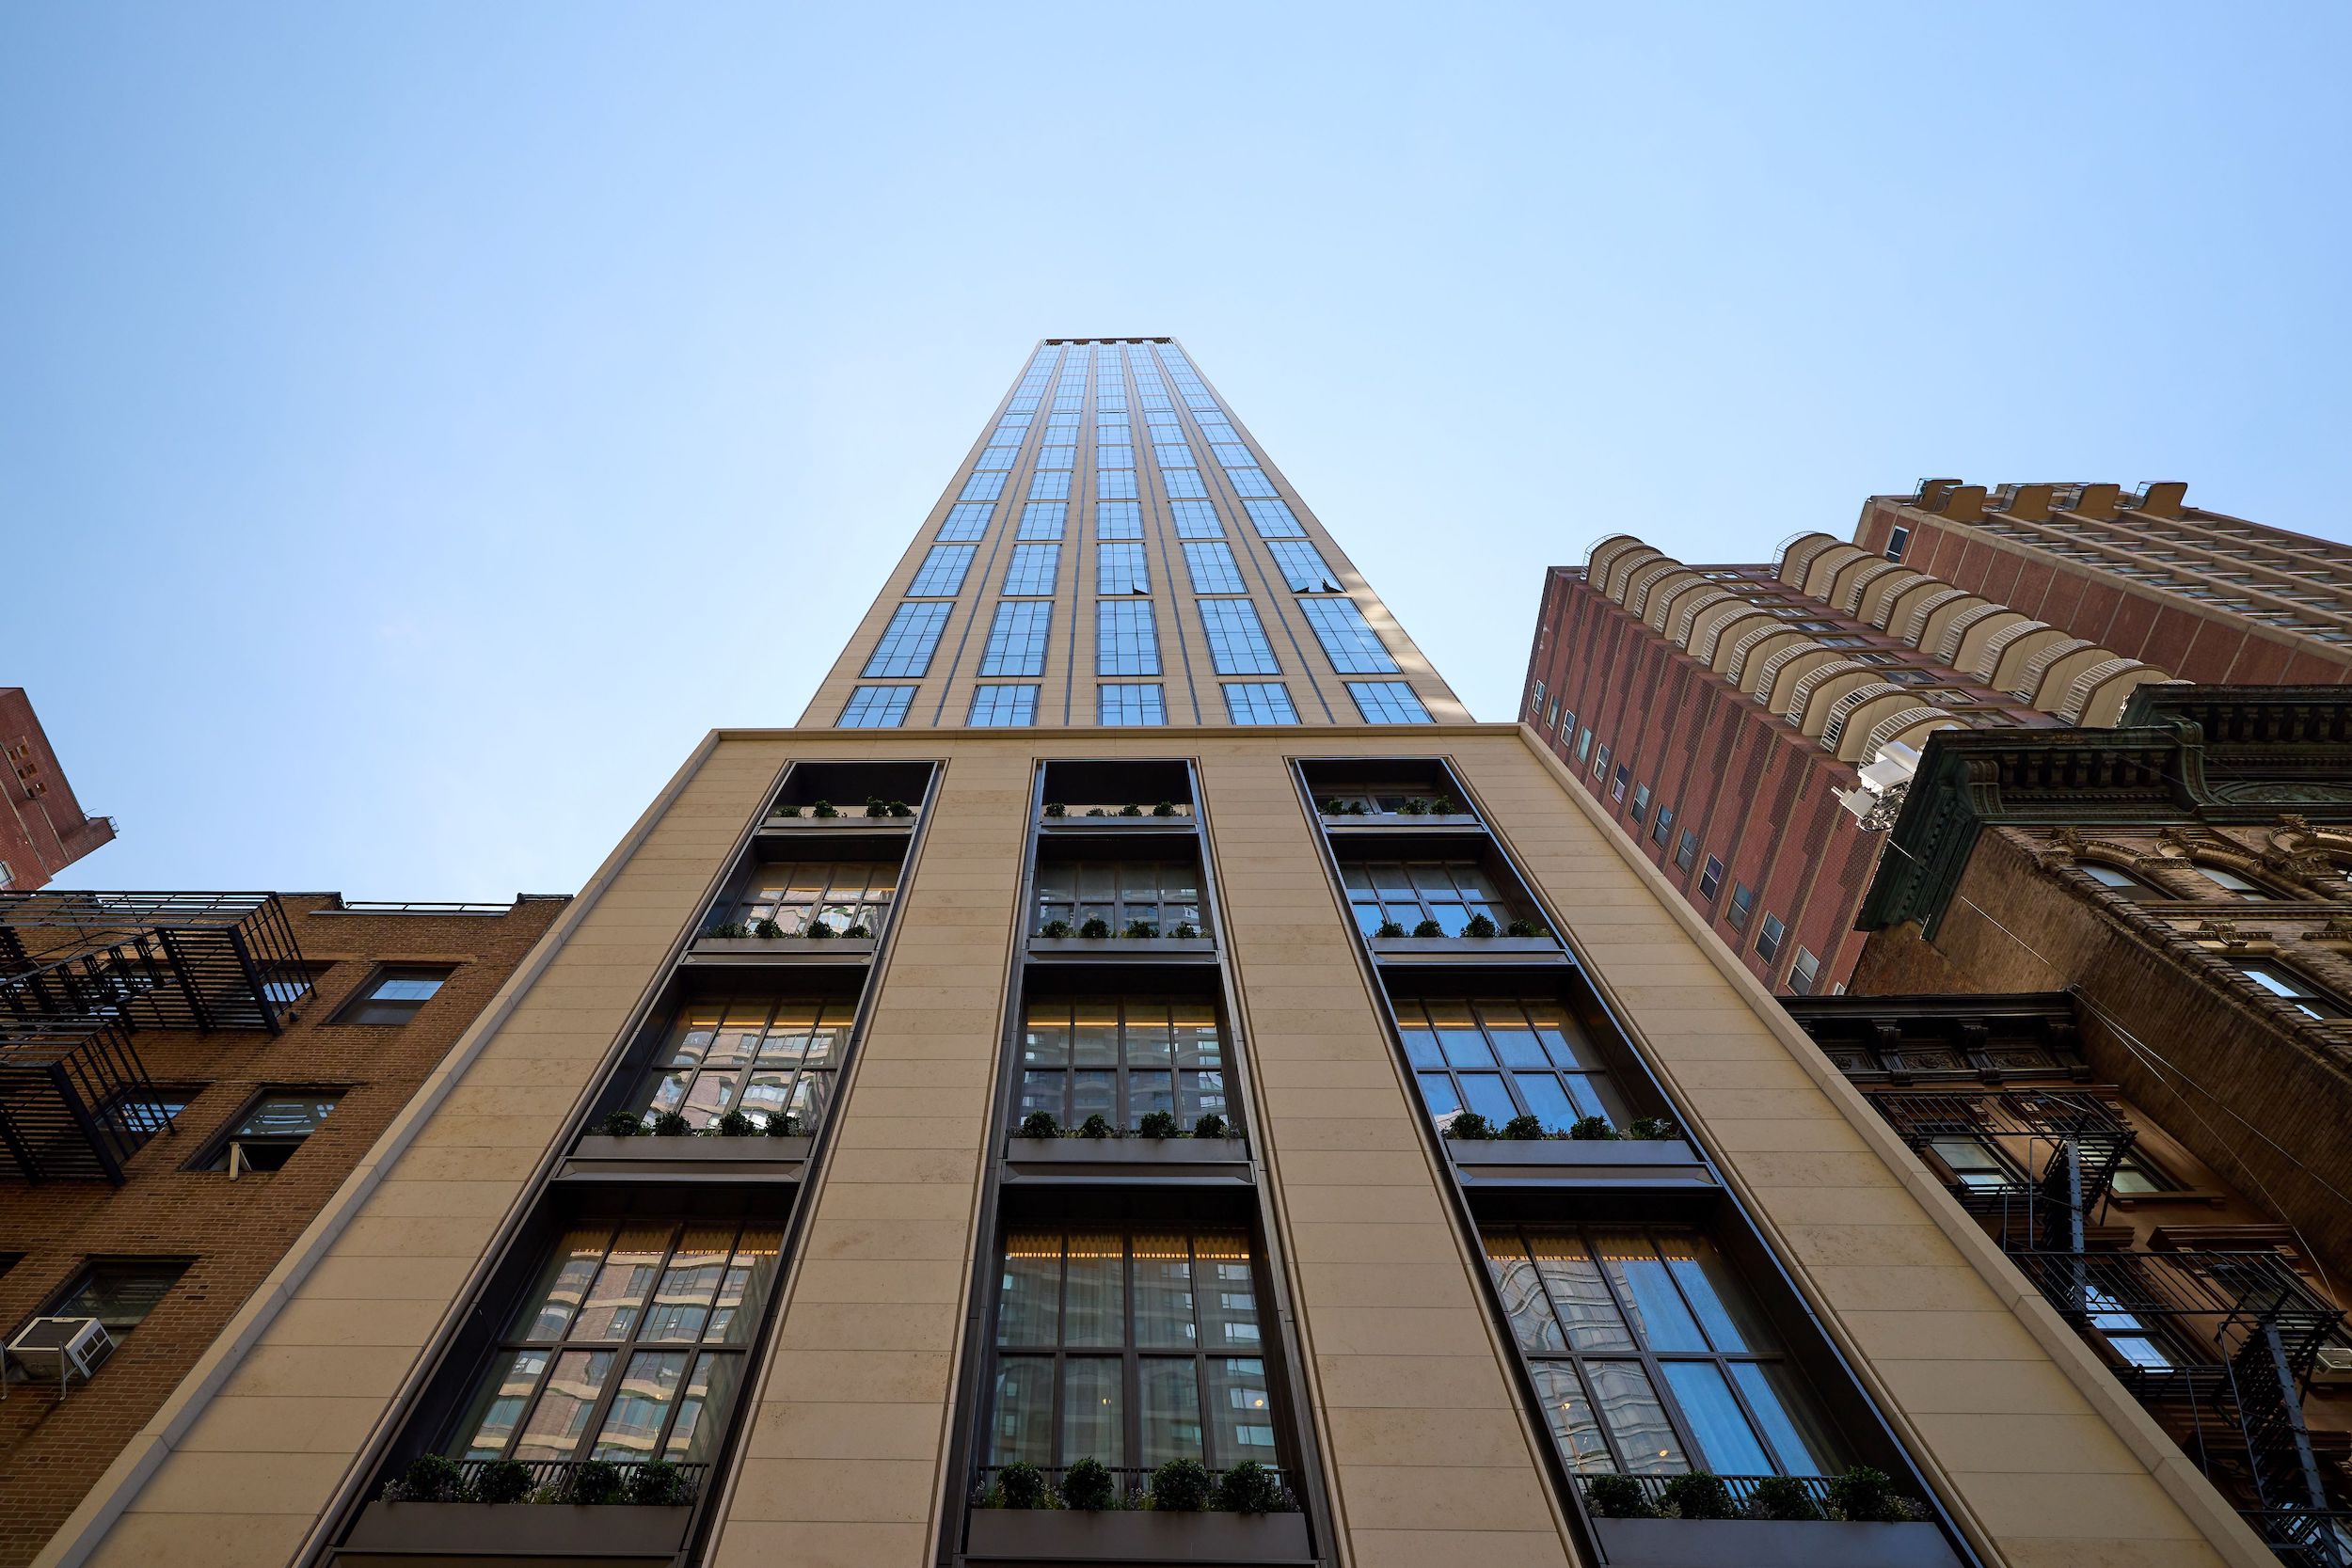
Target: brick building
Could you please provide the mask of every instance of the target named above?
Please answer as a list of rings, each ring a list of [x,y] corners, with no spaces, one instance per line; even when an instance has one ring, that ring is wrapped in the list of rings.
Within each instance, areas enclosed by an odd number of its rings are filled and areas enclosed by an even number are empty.
[[[12,1339],[36,1316],[98,1317],[117,1347],[89,1380],[60,1388],[17,1358],[0,1416],[0,1564],[28,1562],[135,1434],[158,1418],[215,1339],[449,1055],[452,1046],[523,961],[567,900],[531,896],[505,907],[349,905],[335,895],[156,895],[50,892],[0,897],[0,1330]]]
[[[83,811],[24,689],[0,687],[0,788],[8,809],[0,814],[0,891],[40,889],[70,864],[114,839],[116,827],[110,817],[88,816]]]

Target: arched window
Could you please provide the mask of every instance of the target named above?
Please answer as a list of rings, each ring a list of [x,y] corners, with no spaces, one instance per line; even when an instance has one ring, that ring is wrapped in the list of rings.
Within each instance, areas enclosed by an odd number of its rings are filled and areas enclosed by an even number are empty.
[[[2266,991],[2289,1003],[2305,1015],[2318,1020],[2334,1020],[2352,1017],[2352,1010],[2295,970],[2275,962],[2248,960],[2237,963],[2240,971]]]
[[[2203,863],[2192,863],[2192,869],[2211,882],[2242,900],[2267,901],[2275,899],[2278,895],[2224,867]]]
[[[2096,862],[2080,862],[2079,868],[2096,881],[2132,901],[2141,903],[2166,902],[2172,896],[2138,876],[2115,866]]]

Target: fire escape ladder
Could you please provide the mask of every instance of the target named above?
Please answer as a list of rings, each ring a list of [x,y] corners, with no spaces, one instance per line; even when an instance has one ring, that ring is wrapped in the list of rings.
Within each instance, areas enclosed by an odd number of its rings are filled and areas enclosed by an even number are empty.
[[[2328,1518],[2330,1505],[2302,1411],[2301,1382],[2278,1323],[2266,1320],[2254,1323],[2227,1367],[2248,1454],[2249,1477],[2261,1505],[2260,1528],[2267,1540],[2290,1561],[2320,1568],[2345,1568],[2347,1558]]]

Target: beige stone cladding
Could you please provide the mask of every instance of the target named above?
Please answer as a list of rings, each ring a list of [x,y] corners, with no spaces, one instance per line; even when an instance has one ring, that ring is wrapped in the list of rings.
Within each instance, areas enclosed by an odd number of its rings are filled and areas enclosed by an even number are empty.
[[[185,1565],[283,1563],[300,1548],[525,1182],[515,1150],[544,1154],[787,759],[894,756],[945,761],[829,1150],[803,1200],[811,1207],[707,1560],[733,1565],[927,1564],[960,1520],[963,1478],[946,1473],[974,1264],[993,1240],[975,1233],[1033,759],[1050,756],[1195,757],[1240,1001],[1258,1152],[1273,1188],[1270,1245],[1295,1307],[1315,1443],[1340,1533],[1334,1562],[1532,1564],[1577,1561],[1543,1456],[1549,1436],[1516,1398],[1510,1349],[1446,1190],[1288,767],[1295,755],[1446,755],[1550,904],[1798,1282],[1989,1561],[2036,1568],[2267,1562],[2252,1537],[1810,1044],[1516,726],[1261,730],[723,732],[574,905],[550,958],[489,1014],[414,1126],[391,1132],[287,1270],[246,1341],[225,1341],[165,1413],[167,1440],[102,1490],[45,1560]]]

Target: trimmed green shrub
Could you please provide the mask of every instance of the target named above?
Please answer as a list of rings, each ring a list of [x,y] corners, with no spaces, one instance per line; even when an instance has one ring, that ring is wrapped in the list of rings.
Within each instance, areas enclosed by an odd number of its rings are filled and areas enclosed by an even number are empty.
[[[1420,816],[1429,815],[1430,802],[1426,798],[1409,797],[1402,801],[1398,809],[1400,815]]]
[[[1794,1477],[1773,1476],[1757,1481],[1749,1502],[1748,1513],[1754,1518],[1782,1521],[1813,1521],[1821,1518],[1821,1511],[1802,1481]]]
[[[747,1114],[739,1109],[732,1109],[721,1116],[713,1127],[716,1134],[723,1137],[739,1137],[753,1135],[760,1130]]]
[[[1156,924],[1142,920],[1135,920],[1128,923],[1122,933],[1125,938],[1133,940],[1149,940],[1155,939],[1160,935]]]
[[[619,1137],[635,1136],[646,1132],[641,1117],[636,1112],[613,1111],[602,1117],[598,1125],[601,1135]]]
[[[455,1461],[437,1453],[425,1453],[411,1460],[396,1485],[400,1501],[456,1501],[464,1498],[466,1489],[463,1470]]]
[[[998,1507],[1018,1510],[1033,1510],[1050,1506],[1044,1476],[1035,1465],[1024,1462],[1008,1465],[1001,1470],[992,1493]]]
[[[1326,816],[1338,816],[1346,814],[1346,806],[1340,800],[1335,798],[1325,800],[1319,803],[1319,814]]]
[[[1519,1141],[1543,1139],[1545,1135],[1540,1118],[1533,1114],[1524,1114],[1511,1118],[1502,1127],[1501,1135],[1503,1139]]]
[[[572,1473],[569,1500],[578,1504],[599,1505],[617,1503],[624,1499],[625,1490],[622,1473],[618,1466],[611,1462],[591,1460],[578,1464]]]
[[[879,797],[869,797],[865,803],[865,815],[870,818],[879,818],[888,816],[888,810],[886,802]]]
[[[1894,1490],[1894,1478],[1880,1470],[1867,1465],[1856,1465],[1828,1483],[1832,1508],[1849,1522],[1904,1522],[1912,1517],[1911,1502]]]
[[[1050,818],[1058,818],[1066,816],[1066,807],[1062,802],[1049,801],[1043,805],[1043,815]]]
[[[1441,925],[1435,918],[1426,918],[1418,923],[1410,934],[1416,938],[1439,938],[1446,934]]]
[[[1138,804],[1130,803],[1120,808],[1117,815],[1121,817],[1141,817],[1144,814],[1143,808]]]
[[[1438,816],[1450,816],[1462,815],[1458,804],[1449,797],[1440,796],[1432,803],[1431,814]]]
[[[1542,938],[1551,935],[1548,928],[1537,923],[1524,919],[1513,919],[1505,928],[1505,934],[1514,938]]]
[[[1112,933],[1106,919],[1097,916],[1088,918],[1078,927],[1077,935],[1086,940],[1107,940]]]
[[[1177,940],[1197,940],[1200,935],[1198,927],[1189,922],[1178,924],[1173,935]]]
[[[1142,1137],[1153,1139],[1165,1139],[1176,1136],[1180,1130],[1176,1119],[1171,1112],[1156,1111],[1145,1115],[1140,1120],[1137,1131]]]
[[[1483,939],[1493,938],[1499,934],[1499,929],[1492,919],[1483,913],[1474,916],[1467,923],[1463,933],[1465,937]]]
[[[1200,1512],[1207,1507],[1210,1497],[1210,1477],[1200,1462],[1187,1458],[1167,1461],[1153,1472],[1148,1487],[1149,1506],[1157,1512]]]
[[[1590,1476],[1584,1480],[1585,1497],[1595,1515],[1605,1518],[1640,1518],[1655,1516],[1656,1511],[1649,1503],[1639,1481],[1634,1477],[1612,1473]]]
[[[490,1504],[511,1504],[524,1501],[533,1489],[532,1473],[528,1465],[515,1460],[500,1460],[483,1466],[478,1473],[471,1488],[472,1500]]]
[[[1045,923],[1040,929],[1039,936],[1049,939],[1066,939],[1073,936],[1073,928],[1069,921],[1057,919]]]
[[[1175,805],[1170,801],[1163,800],[1153,807],[1151,814],[1153,817],[1169,818],[1178,815]]]
[[[850,925],[843,934],[846,938],[860,939],[870,939],[874,934],[871,928],[862,922]]]
[[[1055,1117],[1046,1110],[1035,1110],[1025,1115],[1017,1135],[1029,1139],[1055,1138],[1060,1136],[1060,1128]]]
[[[802,814],[802,808],[795,804],[778,804],[774,809],[772,815],[783,817],[798,818]]]
[[[1100,1112],[1089,1116],[1077,1130],[1078,1136],[1089,1139],[1106,1139],[1113,1135],[1113,1130],[1105,1117]]]
[[[1115,1508],[1118,1502],[1115,1477],[1098,1461],[1090,1457],[1076,1462],[1065,1470],[1059,1487],[1060,1498],[1066,1508],[1075,1511],[1095,1512]]]
[[[627,1498],[629,1503],[641,1506],[680,1506],[691,1501],[692,1490],[689,1479],[676,1465],[665,1461],[654,1461],[638,1465],[629,1473],[627,1482]]]
[[[1277,1472],[1254,1461],[1246,1461],[1226,1471],[1216,1485],[1215,1505],[1219,1511],[1248,1514],[1260,1514],[1289,1511],[1289,1500]]]
[[[1345,815],[1361,816],[1368,815],[1368,811],[1364,802],[1359,800],[1347,801],[1345,808]]]
[[[1694,1471],[1668,1479],[1661,1490],[1661,1501],[1684,1520],[1717,1520],[1735,1517],[1729,1492],[1722,1479],[1707,1471]]]
[[[1202,1116],[1196,1121],[1192,1135],[1196,1138],[1225,1138],[1232,1135],[1228,1124],[1220,1115],[1210,1113]]]
[[[750,935],[749,928],[739,922],[724,922],[712,927],[705,934],[707,938],[725,940],[742,939]]]
[[[685,1117],[677,1111],[660,1113],[654,1119],[652,1127],[653,1134],[657,1136],[684,1136],[690,1134],[691,1130]]]
[[[1455,1114],[1445,1131],[1445,1135],[1452,1138],[1472,1141],[1491,1140],[1495,1135],[1489,1121],[1481,1113],[1463,1111]]]
[[[789,1137],[801,1135],[798,1118],[792,1112],[770,1113],[764,1129],[766,1135],[773,1137]]]
[[[836,818],[840,814],[829,801],[820,800],[812,804],[812,816],[818,818]]]
[[[1568,1133],[1571,1139],[1579,1141],[1608,1141],[1616,1139],[1619,1135],[1605,1117],[1588,1116],[1572,1124]]]
[[[812,921],[803,933],[804,937],[810,940],[834,940],[840,934],[820,920]]]
[[[914,814],[914,810],[906,801],[894,800],[887,803],[886,812],[887,816],[893,818],[902,818],[911,817]]]
[[[1385,939],[1403,938],[1406,934],[1406,929],[1402,925],[1392,920],[1384,919],[1374,933],[1376,938]]]
[[[1635,1118],[1629,1125],[1629,1135],[1636,1140],[1655,1140],[1679,1137],[1679,1129],[1671,1118],[1652,1117]]]
[[[773,940],[782,938],[784,934],[783,927],[773,920],[769,918],[762,918],[752,923],[748,930],[751,936],[766,940]]]

